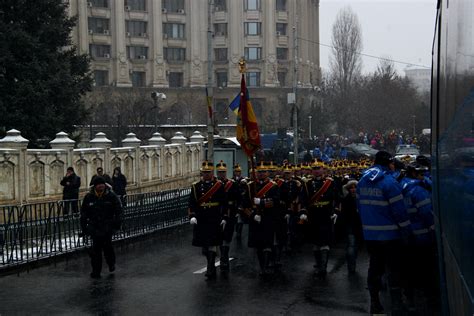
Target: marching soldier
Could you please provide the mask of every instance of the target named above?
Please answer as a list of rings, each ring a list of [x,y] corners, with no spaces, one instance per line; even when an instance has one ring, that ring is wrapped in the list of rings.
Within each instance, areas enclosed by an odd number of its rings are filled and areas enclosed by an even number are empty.
[[[291,249],[298,245],[301,238],[298,238],[298,234],[297,225],[301,209],[300,201],[300,197],[302,185],[301,181],[292,176],[292,169],[289,165],[285,165],[283,172],[283,183],[280,188],[280,198],[283,205],[285,211],[286,227],[287,227],[286,234],[289,239],[289,245],[290,249]]]
[[[334,222],[337,216],[334,214],[335,190],[333,180],[329,177],[325,177],[324,165],[320,162],[313,165],[313,178],[305,183],[304,191],[303,192],[305,209],[301,215],[300,220],[308,223],[307,232],[309,241],[313,244],[313,249],[315,260],[316,276],[325,277],[327,273],[328,256],[330,248],[329,246],[333,238],[333,228]]]
[[[232,179],[237,185],[239,197],[236,206],[238,210],[236,217],[237,218],[235,228],[237,241],[241,241],[242,232],[244,223],[245,214],[243,214],[241,210],[242,202],[242,197],[245,192],[244,186],[246,186],[246,180],[241,176],[242,170],[240,164],[235,164],[233,168],[233,175]]]
[[[220,248],[221,256],[220,261],[220,265],[221,271],[229,271],[229,251],[234,231],[238,208],[238,203],[240,199],[240,194],[239,183],[227,178],[227,168],[226,164],[221,160],[220,163],[216,165],[217,176],[219,180],[223,183],[227,198],[228,210],[226,224],[223,230],[223,244]]]
[[[248,246],[256,249],[262,276],[270,274],[270,263],[272,248],[274,244],[275,232],[275,225],[278,214],[279,200],[279,192],[277,184],[268,178],[268,166],[262,163],[256,168],[257,174],[257,179],[256,183],[249,183],[247,190],[246,208],[249,219],[249,229]]]
[[[204,161],[200,170],[202,179],[192,185],[189,203],[189,212],[190,224],[194,226],[192,245],[197,247],[201,247],[203,255],[207,257],[207,268],[206,277],[210,279],[216,276],[215,260],[217,251],[217,247],[222,245],[222,233],[228,221],[228,209],[224,184],[213,176],[213,163]]]

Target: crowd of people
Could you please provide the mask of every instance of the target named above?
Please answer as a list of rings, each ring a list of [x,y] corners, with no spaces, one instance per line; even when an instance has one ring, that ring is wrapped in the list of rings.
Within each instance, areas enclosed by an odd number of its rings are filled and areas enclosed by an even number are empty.
[[[313,150],[313,157],[318,158],[322,158],[324,154],[329,158],[345,158],[341,152],[341,149],[346,145],[353,143],[360,143],[365,144],[377,150],[384,150],[394,154],[398,145],[414,145],[418,147],[422,153],[430,152],[430,134],[410,135],[401,131],[391,130],[393,131],[385,132],[376,131],[369,133],[365,132],[361,132],[357,135],[350,137],[346,137],[336,134],[315,136],[307,145],[307,150]]]
[[[314,275],[318,280],[326,277],[329,253],[337,237],[345,241],[348,274],[356,273],[358,249],[364,241],[370,257],[367,283],[371,299],[371,313],[384,312],[378,295],[384,287],[389,286],[393,309],[402,308],[414,309],[414,290],[418,288],[435,298],[436,258],[433,215],[431,205],[431,183],[429,159],[421,155],[413,162],[396,162],[388,152],[379,150],[374,161],[363,159],[358,161],[334,160],[329,163],[316,159],[311,162],[293,166],[287,163],[277,166],[270,162],[261,162],[250,172],[256,174],[255,178],[242,177],[240,165],[233,166],[233,178],[227,178],[227,165],[222,161],[215,166],[210,162],[204,161],[201,168],[201,180],[193,184],[189,204],[189,219],[194,228],[192,244],[200,248],[207,261],[206,278],[211,279],[216,277],[215,259],[220,253],[220,269],[222,273],[229,273],[229,250],[235,232],[237,241],[241,240],[243,224],[248,224],[248,247],[255,248],[259,264],[260,275],[266,279],[280,269],[282,253],[301,248],[304,243],[311,243],[314,257]],[[388,270],[388,286],[383,277]],[[402,294],[406,299],[402,302]]]

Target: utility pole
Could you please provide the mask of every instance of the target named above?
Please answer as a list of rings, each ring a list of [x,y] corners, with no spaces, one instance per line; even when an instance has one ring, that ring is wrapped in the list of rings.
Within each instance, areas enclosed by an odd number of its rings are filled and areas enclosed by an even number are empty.
[[[294,138],[294,164],[296,165],[298,162],[298,156],[299,152],[298,147],[298,117],[297,96],[298,74],[298,47],[297,36],[298,20],[298,16],[296,12],[295,17],[295,24],[293,27],[293,49],[294,63],[293,86],[294,108],[293,116]]]
[[[213,97],[213,72],[212,49],[212,36],[213,38],[212,29],[212,16],[213,0],[209,0],[208,7],[208,27],[207,32],[208,56],[208,81],[207,85],[208,91],[208,98],[207,103],[210,99],[210,103],[212,116],[211,118],[208,114],[208,134],[207,138],[208,144],[208,148],[207,161],[214,163],[214,125],[213,118],[214,114]]]

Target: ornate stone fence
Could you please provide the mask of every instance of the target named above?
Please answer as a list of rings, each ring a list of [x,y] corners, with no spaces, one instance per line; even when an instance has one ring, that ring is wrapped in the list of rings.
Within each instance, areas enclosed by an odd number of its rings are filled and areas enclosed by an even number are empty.
[[[199,132],[195,132],[190,138],[189,142],[180,132],[176,132],[169,145],[159,133],[155,133],[146,146],[140,146],[141,142],[132,132],[122,141],[124,147],[116,148],[111,147],[111,142],[104,133],[97,133],[95,138],[90,141],[90,148],[74,149],[75,143],[65,132],[58,133],[55,139],[50,142],[52,149],[27,149],[28,140],[22,137],[18,130],[10,130],[4,138],[0,140],[0,205],[9,205],[62,199],[62,187],[60,183],[66,172],[67,167],[73,166],[77,175],[81,176],[81,194],[87,191],[92,177],[96,172],[97,167],[102,167],[106,173],[110,175],[115,167],[121,167],[123,173],[128,179],[127,193],[134,193],[151,192],[188,186],[199,177],[199,168],[204,153],[203,148],[203,137]]]

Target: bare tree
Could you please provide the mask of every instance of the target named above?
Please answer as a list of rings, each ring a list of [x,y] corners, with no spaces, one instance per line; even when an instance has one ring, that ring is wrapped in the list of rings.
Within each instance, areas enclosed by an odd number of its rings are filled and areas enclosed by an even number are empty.
[[[362,65],[361,59],[359,54],[363,48],[361,27],[357,16],[350,7],[344,7],[338,14],[332,28],[332,55],[330,60],[330,64],[332,75],[337,84],[340,91],[343,95],[347,93],[354,79],[360,74]]]
[[[384,56],[384,58],[380,60],[375,74],[380,78],[386,80],[392,80],[398,77],[397,71],[396,71],[394,63],[390,58],[389,56]]]

